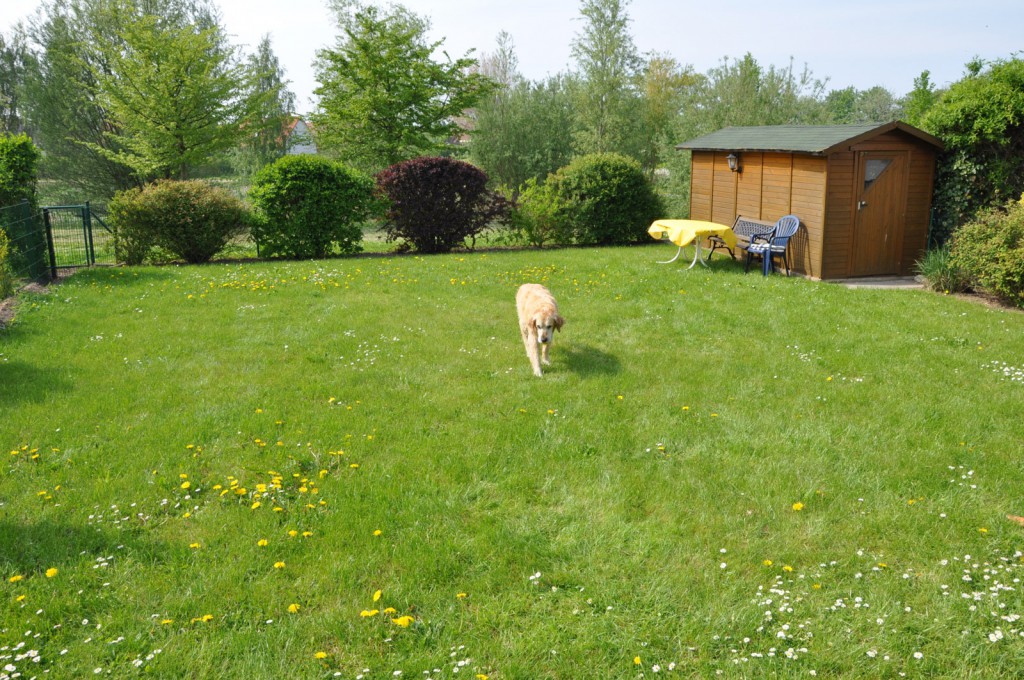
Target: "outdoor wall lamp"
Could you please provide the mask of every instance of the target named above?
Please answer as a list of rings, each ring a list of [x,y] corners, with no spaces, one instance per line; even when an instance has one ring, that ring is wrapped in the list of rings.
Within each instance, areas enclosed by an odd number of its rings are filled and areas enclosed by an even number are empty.
[[[740,168],[739,157],[735,154],[731,153],[726,156],[727,163],[730,171],[733,172],[741,172],[741,166]]]

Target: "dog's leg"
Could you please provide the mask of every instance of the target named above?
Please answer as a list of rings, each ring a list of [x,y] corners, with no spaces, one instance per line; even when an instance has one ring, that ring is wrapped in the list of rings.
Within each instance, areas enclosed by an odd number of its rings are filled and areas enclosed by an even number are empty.
[[[522,328],[524,343],[527,355],[530,361],[534,374],[539,377],[542,375],[538,353],[538,344],[536,336],[532,329],[527,326]]]
[[[543,344],[541,353],[542,357],[542,363],[545,365],[550,365],[549,354],[550,342]]]

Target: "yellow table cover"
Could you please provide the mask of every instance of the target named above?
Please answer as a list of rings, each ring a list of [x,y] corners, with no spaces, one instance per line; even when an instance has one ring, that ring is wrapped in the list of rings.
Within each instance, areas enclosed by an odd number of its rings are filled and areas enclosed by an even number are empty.
[[[672,243],[681,247],[688,245],[698,238],[702,238],[712,235],[717,235],[723,238],[729,248],[736,248],[736,237],[731,227],[723,224],[698,220],[663,219],[654,221],[648,229],[648,233],[654,238],[660,240],[666,234]]]

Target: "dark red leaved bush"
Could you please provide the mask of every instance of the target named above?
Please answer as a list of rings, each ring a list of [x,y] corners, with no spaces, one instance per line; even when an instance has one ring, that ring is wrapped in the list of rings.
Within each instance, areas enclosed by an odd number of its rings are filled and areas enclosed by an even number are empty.
[[[444,253],[475,238],[491,224],[504,218],[508,211],[507,200],[486,188],[488,177],[482,170],[464,161],[440,157],[421,157],[396,164],[377,174],[377,189],[389,203],[385,220],[385,229],[388,240],[403,239],[421,253]]]

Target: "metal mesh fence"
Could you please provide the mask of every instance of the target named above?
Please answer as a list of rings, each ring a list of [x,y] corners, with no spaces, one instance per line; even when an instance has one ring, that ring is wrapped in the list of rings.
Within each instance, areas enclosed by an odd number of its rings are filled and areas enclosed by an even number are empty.
[[[97,264],[114,264],[113,235],[102,220],[91,211],[89,204],[71,206],[50,206],[43,209],[46,226],[52,242],[53,254],[52,263],[55,269],[72,268]]]
[[[26,200],[18,204],[0,208],[0,229],[4,230],[10,243],[9,263],[15,278],[36,280],[50,277],[50,267],[45,228],[41,211]]]

